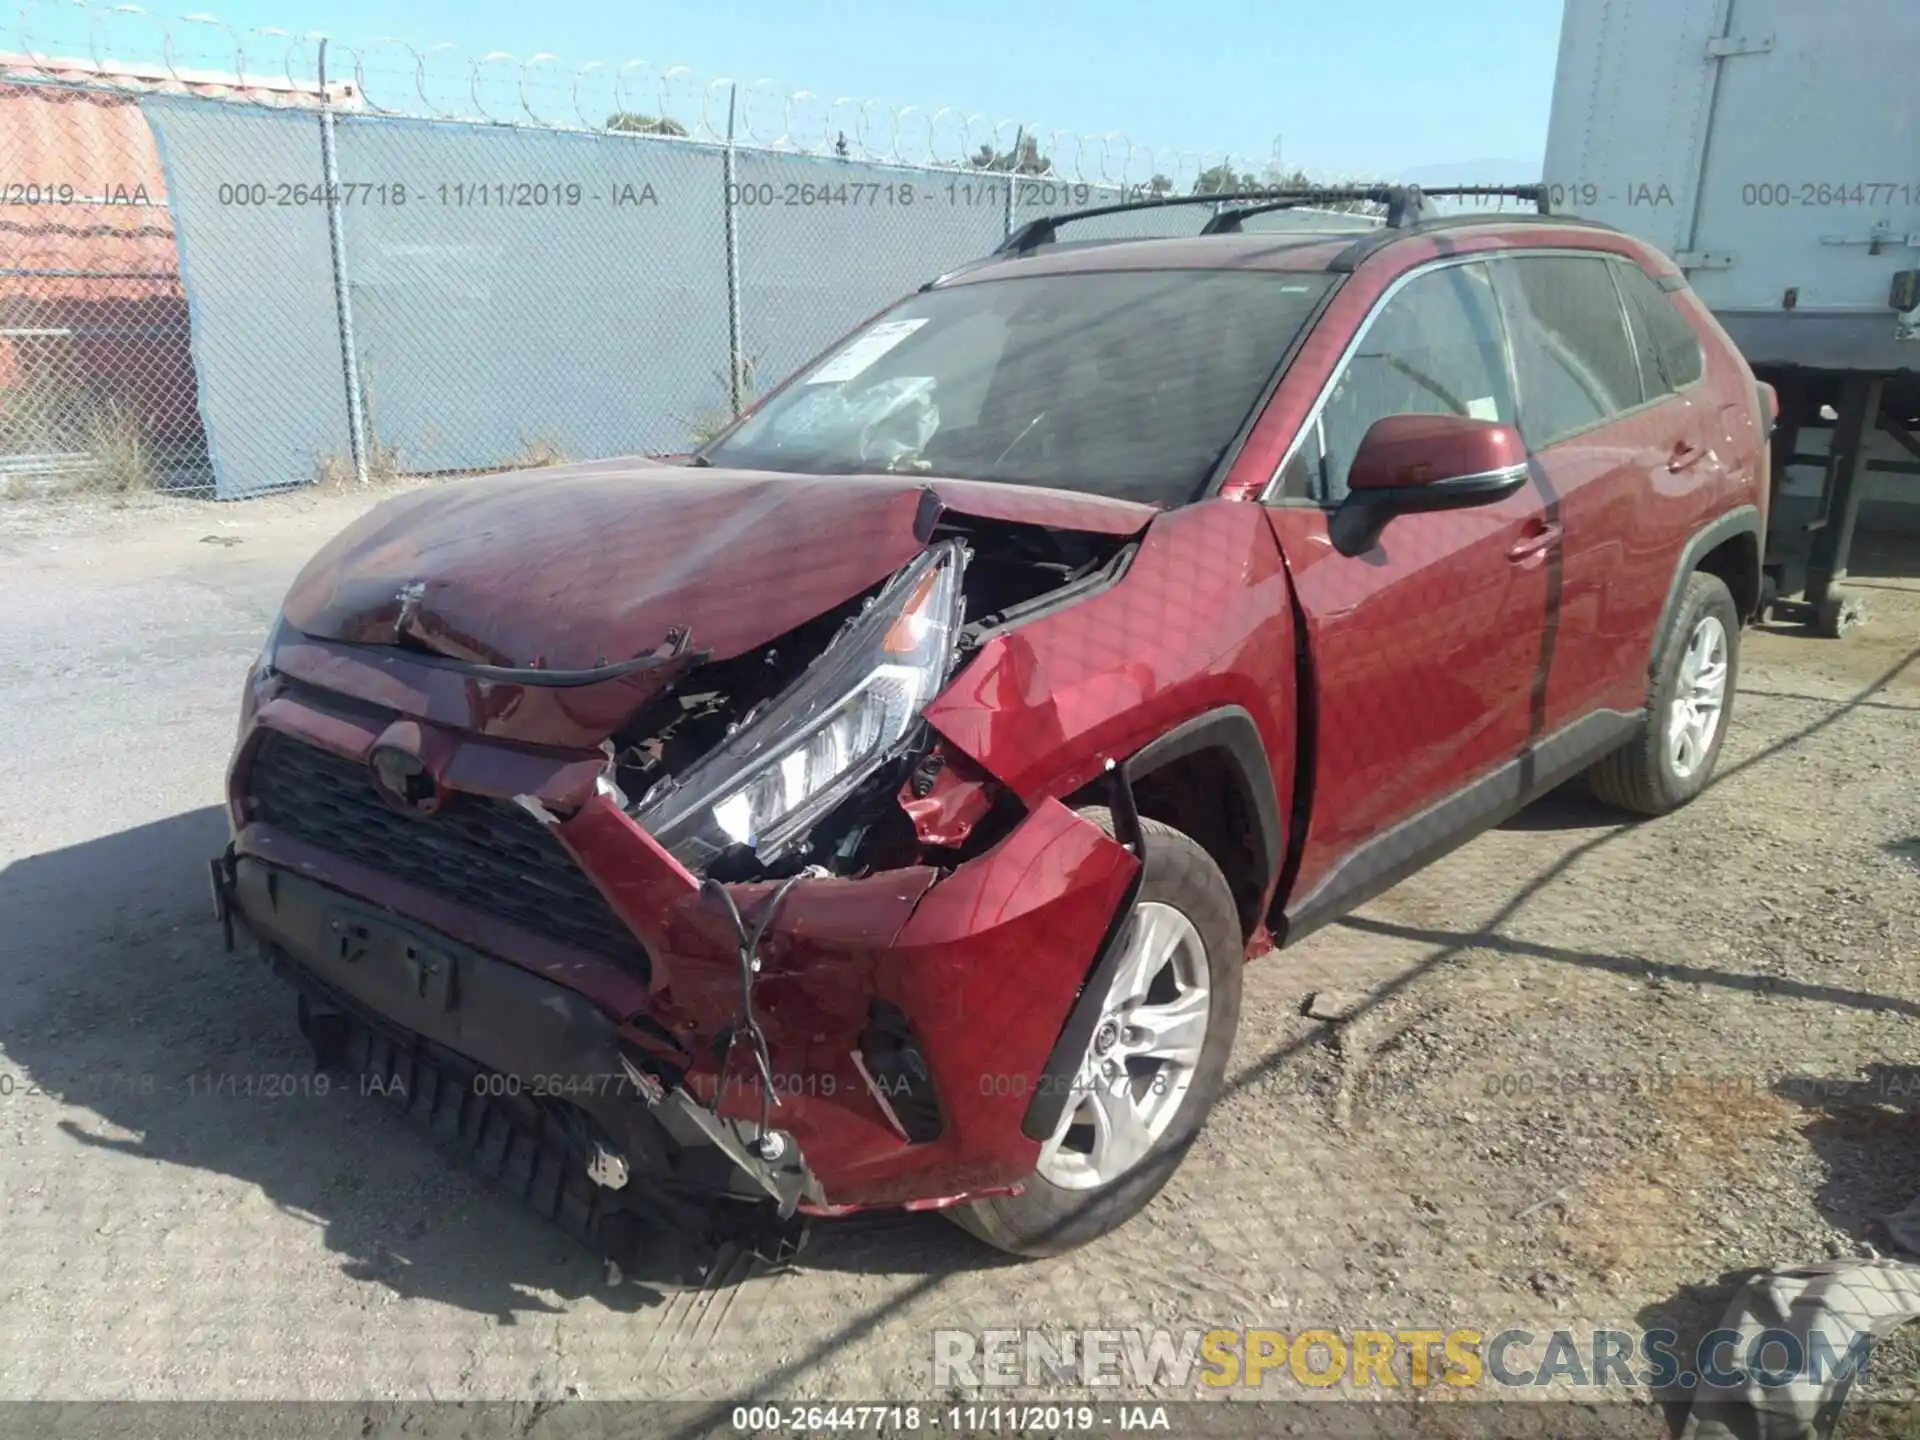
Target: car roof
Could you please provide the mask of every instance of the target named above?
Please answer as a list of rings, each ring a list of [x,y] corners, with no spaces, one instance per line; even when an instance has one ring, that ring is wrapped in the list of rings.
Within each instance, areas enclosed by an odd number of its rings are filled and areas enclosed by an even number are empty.
[[[993,254],[940,277],[927,289],[1023,276],[1118,270],[1226,270],[1344,273],[1373,255],[1444,231],[1463,240],[1491,240],[1512,245],[1539,245],[1547,228],[1561,233],[1550,243],[1565,244],[1569,237],[1587,241],[1598,251],[1639,254],[1641,249],[1612,227],[1564,215],[1478,214],[1443,218],[1408,227],[1329,231],[1239,232],[1174,237],[1077,241],[1045,245],[1021,254]]]

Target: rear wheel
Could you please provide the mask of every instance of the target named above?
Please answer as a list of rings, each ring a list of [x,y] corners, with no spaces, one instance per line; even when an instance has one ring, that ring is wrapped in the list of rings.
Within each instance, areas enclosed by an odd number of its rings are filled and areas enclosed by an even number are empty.
[[[1596,763],[1588,773],[1589,788],[1605,803],[1644,815],[1662,815],[1692,800],[1708,783],[1728,726],[1738,673],[1739,613],[1727,585],[1715,575],[1695,571],[1690,577],[1660,648],[1646,726],[1632,741]]]
[[[1101,1013],[1059,1124],[1042,1147],[1035,1171],[1018,1196],[998,1197],[943,1212],[964,1229],[1003,1251],[1033,1257],[1062,1253],[1116,1229],[1144,1207],[1164,1185],[1197,1137],[1221,1090],[1239,1016],[1244,951],[1233,895],[1217,865],[1196,841],[1164,824],[1143,819],[1145,867],[1135,908],[1121,937],[1122,959],[1102,1001]],[[1080,813],[1112,833],[1110,812],[1092,808]]]

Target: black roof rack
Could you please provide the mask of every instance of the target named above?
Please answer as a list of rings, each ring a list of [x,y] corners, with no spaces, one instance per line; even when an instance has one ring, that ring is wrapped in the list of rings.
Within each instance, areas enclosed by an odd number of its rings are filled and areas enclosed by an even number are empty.
[[[1406,230],[1442,218],[1427,202],[1434,198],[1504,197],[1532,201],[1540,214],[1549,214],[1546,189],[1543,185],[1440,187],[1426,190],[1416,185],[1377,185],[1345,187],[1284,187],[1184,196],[1159,197],[1084,209],[1036,218],[1012,232],[992,254],[1001,257],[1020,256],[1056,241],[1060,226],[1101,217],[1186,205],[1219,206],[1199,234],[1239,233],[1243,220],[1263,213],[1341,202],[1365,202],[1385,207],[1385,229]]]

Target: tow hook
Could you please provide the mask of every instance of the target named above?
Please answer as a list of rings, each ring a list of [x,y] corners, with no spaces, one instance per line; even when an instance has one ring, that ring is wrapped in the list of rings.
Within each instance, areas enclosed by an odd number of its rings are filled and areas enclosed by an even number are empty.
[[[230,843],[221,854],[210,859],[210,879],[214,918],[221,927],[224,950],[230,954],[235,950],[235,927],[231,895],[235,880],[235,859],[233,847]]]
[[[610,1190],[620,1190],[626,1186],[630,1177],[630,1168],[625,1157],[611,1150],[602,1143],[597,1143],[586,1168],[587,1177],[597,1185]]]

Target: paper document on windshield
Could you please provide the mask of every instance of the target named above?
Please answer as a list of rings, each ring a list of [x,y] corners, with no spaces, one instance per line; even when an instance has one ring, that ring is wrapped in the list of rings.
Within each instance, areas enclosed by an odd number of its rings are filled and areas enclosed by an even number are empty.
[[[928,322],[925,318],[881,322],[875,325],[807,378],[806,384],[840,383],[856,377]]]

